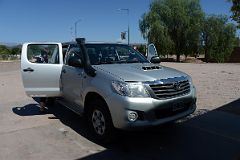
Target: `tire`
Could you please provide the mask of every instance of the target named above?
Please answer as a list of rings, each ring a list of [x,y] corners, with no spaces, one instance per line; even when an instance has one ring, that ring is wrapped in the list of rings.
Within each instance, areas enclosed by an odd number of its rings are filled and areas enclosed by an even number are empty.
[[[88,107],[87,116],[87,120],[89,124],[90,128],[90,130],[93,134],[94,137],[93,138],[103,143],[108,143],[112,142],[115,137],[115,129],[113,126],[113,125],[110,113],[106,104],[103,100],[99,99],[97,99],[89,103]]]

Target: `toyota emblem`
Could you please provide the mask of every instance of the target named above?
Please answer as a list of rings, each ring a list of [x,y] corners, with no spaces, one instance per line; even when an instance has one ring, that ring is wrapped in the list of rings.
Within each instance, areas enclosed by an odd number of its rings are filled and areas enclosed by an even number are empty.
[[[180,83],[179,82],[175,82],[173,85],[175,89],[176,90],[180,90],[181,88]]]

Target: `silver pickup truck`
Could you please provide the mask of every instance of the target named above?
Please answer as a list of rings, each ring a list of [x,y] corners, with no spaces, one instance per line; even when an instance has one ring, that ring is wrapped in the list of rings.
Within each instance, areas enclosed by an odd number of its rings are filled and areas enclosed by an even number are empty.
[[[140,53],[129,46],[124,44],[104,43],[85,43],[85,39],[76,39],[76,42],[64,43],[25,43],[22,48],[21,65],[22,78],[26,94],[31,97],[58,97],[59,102],[79,114],[84,113],[95,136],[99,139],[104,141],[112,136],[115,128],[128,130],[158,125],[179,119],[188,115],[194,112],[196,108],[196,91],[190,76],[177,70],[160,65],[160,60],[153,44],[148,47],[147,58]]]

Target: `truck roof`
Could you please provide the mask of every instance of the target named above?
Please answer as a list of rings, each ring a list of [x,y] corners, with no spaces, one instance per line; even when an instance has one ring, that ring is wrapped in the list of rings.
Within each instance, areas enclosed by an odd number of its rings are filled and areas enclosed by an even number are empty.
[[[87,44],[119,44],[128,45],[125,43],[111,42],[110,42],[96,41],[88,41],[84,43]],[[70,42],[63,42],[62,45],[68,45],[73,44],[73,45],[78,43],[76,41],[72,41]]]

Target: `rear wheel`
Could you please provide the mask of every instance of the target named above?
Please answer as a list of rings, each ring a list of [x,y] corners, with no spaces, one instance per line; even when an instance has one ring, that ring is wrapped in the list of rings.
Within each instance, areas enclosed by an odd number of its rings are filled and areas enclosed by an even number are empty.
[[[102,142],[108,143],[108,142],[112,141],[115,135],[115,130],[113,126],[111,117],[110,113],[106,104],[103,100],[99,99],[97,99],[89,104],[87,107],[90,107],[88,108],[87,119],[89,123],[90,127],[90,128],[93,134],[96,139]]]

